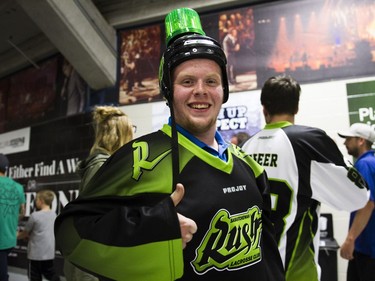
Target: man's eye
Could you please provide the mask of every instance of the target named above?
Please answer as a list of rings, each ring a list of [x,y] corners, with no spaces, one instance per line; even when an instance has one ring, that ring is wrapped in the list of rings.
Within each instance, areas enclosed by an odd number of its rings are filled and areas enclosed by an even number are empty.
[[[217,85],[218,83],[219,82],[215,79],[209,79],[208,81],[207,79],[207,84],[212,85]]]
[[[192,80],[188,79],[190,80],[184,80],[182,81],[182,85],[191,85],[193,83]]]

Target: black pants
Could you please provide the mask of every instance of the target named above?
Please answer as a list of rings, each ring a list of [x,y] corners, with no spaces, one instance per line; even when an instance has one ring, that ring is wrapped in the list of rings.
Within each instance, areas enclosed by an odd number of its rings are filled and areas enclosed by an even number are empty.
[[[0,250],[0,281],[7,281],[9,280],[8,269],[8,256],[12,249],[13,248],[8,248],[10,249],[4,249]]]
[[[356,252],[354,252],[354,259],[349,261],[348,265],[347,276],[347,281],[374,281],[375,279],[375,259],[374,259],[369,256]]]
[[[53,281],[60,281],[60,277],[56,274],[54,266],[54,260],[44,260],[40,261],[34,260],[29,260],[29,268],[28,272],[29,278],[30,281],[42,281],[43,277],[48,280]]]

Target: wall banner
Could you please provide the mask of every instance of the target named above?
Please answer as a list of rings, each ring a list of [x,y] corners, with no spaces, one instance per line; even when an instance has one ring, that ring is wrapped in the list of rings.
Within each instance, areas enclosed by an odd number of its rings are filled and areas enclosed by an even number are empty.
[[[20,152],[27,151],[29,150],[30,138],[30,127],[29,127],[18,130],[12,131],[2,134],[0,134],[0,153],[7,154],[5,155]]]
[[[351,124],[358,122],[365,123],[371,125],[375,130],[375,81],[365,81],[367,82],[349,83],[347,85],[347,92],[349,111],[349,118]]]

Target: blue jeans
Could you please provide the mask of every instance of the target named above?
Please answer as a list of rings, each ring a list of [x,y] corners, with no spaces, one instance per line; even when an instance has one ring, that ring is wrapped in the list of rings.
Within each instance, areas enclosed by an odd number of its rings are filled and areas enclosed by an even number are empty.
[[[8,269],[8,256],[12,249],[12,248],[8,249],[4,249],[0,250],[0,281],[7,281],[9,280]]]

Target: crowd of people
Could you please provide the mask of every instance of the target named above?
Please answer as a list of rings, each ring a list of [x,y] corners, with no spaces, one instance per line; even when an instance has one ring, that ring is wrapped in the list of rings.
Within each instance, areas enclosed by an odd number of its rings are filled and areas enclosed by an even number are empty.
[[[271,77],[262,86],[260,99],[266,126],[252,137],[244,133],[233,136],[232,143],[225,142],[216,126],[217,117],[223,104],[228,101],[230,77],[227,57],[220,43],[195,26],[193,32],[178,26],[166,46],[160,67],[160,89],[170,111],[169,121],[159,130],[134,139],[132,122],[125,113],[115,106],[97,106],[93,112],[95,139],[87,159],[80,162],[77,171],[80,175],[79,197],[67,204],[58,216],[50,208],[54,194],[45,190],[37,193],[36,206],[39,211],[33,213],[22,232],[17,233],[19,240],[29,236],[28,255],[32,280],[37,280],[42,274],[49,280],[59,280],[53,269],[54,253],[34,243],[42,239],[49,242],[49,248],[55,248],[54,241],[65,259],[64,272],[67,280],[234,280],[311,281],[320,281],[320,272],[318,261],[320,209],[322,202],[337,209],[352,212],[349,231],[340,251],[342,257],[349,260],[347,281],[367,281],[373,279],[375,256],[374,226],[375,156],[371,148],[375,140],[375,130],[366,124],[353,124],[347,132],[339,132],[350,155],[357,159],[354,166],[347,163],[335,142],[322,129],[295,124],[295,116],[298,112],[301,88],[296,80],[286,75]],[[0,203],[0,212],[12,206],[12,216],[0,216],[1,225],[8,226],[0,229],[0,281],[7,280],[7,256],[16,243],[18,216],[24,214],[24,197],[22,186],[5,176],[9,162],[5,155],[0,154],[0,187],[13,194],[12,202]],[[175,9],[168,15],[177,16],[188,12],[199,18],[193,9]]]

